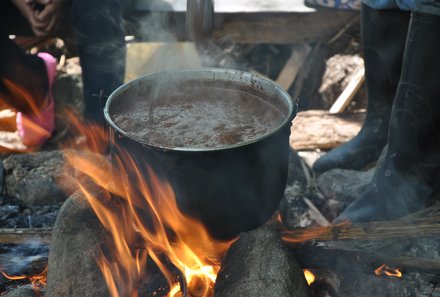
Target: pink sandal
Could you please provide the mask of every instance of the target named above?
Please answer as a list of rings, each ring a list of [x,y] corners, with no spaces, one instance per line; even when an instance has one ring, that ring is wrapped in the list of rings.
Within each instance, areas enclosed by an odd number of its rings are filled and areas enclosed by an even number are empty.
[[[48,95],[47,95],[49,102],[45,108],[35,115],[31,116],[24,114],[21,112],[17,112],[16,121],[17,129],[23,143],[28,147],[35,147],[41,145],[50,138],[53,132],[55,119],[54,110],[54,101],[52,91],[52,85],[56,75],[56,70],[57,62],[54,57],[47,53],[39,53],[38,55],[45,63],[47,71],[49,87]]]

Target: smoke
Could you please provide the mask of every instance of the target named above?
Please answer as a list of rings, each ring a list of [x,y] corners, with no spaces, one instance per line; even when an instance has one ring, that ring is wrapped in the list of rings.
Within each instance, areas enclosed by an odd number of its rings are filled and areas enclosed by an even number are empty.
[[[0,246],[0,271],[8,274],[9,275],[16,275],[31,274],[35,270],[41,271],[47,263],[49,249],[47,245],[44,245],[36,241],[30,241],[21,245],[4,245]]]

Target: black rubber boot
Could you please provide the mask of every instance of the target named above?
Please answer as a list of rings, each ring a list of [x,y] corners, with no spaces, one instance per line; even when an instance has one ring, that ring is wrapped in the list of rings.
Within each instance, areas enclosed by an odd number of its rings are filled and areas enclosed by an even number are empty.
[[[374,221],[396,219],[417,210],[422,207],[430,196],[432,191],[431,183],[438,173],[440,166],[440,40],[440,16],[416,13],[412,13],[411,20],[404,55],[402,72],[392,112],[390,124],[388,148],[383,164],[377,168],[372,180],[362,195],[344,211],[337,221],[348,219],[355,222]]]
[[[404,47],[411,13],[398,10],[374,10],[363,4],[361,18],[362,41],[366,75],[367,99],[367,114],[361,130],[353,139],[329,152],[315,162],[313,168],[316,173],[321,173],[335,168],[361,170],[376,162],[387,141],[389,121],[393,101],[399,80]]]

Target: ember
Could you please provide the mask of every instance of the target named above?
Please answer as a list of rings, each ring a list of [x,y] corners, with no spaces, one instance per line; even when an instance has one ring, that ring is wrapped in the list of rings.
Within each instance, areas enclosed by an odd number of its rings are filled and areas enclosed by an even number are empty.
[[[392,277],[402,278],[403,276],[402,272],[398,269],[391,268],[385,264],[383,264],[374,271],[374,274],[378,276],[385,274],[386,275]]]
[[[310,270],[304,269],[304,275],[308,285],[311,285],[315,280],[315,276]]]
[[[46,285],[47,281],[47,266],[41,273],[34,275],[30,276],[24,275],[13,276],[8,274],[4,272],[0,272],[3,276],[10,280],[14,281],[23,280],[28,280],[30,284],[31,284],[36,287],[41,287]]]

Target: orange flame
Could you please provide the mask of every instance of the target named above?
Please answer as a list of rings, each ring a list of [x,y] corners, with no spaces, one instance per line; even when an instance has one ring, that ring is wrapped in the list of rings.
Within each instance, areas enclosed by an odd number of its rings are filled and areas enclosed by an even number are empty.
[[[38,286],[38,287],[45,286],[47,282],[47,266],[42,272],[36,275],[30,276],[24,275],[14,276],[8,275],[8,274],[4,272],[0,272],[7,279],[15,281],[16,280],[28,280],[31,285]]]
[[[27,109],[32,113],[37,115],[41,112],[35,101],[41,101],[41,98],[36,98],[28,91],[25,88],[21,87],[16,83],[10,80],[6,79],[2,79],[3,84],[8,91],[8,94],[0,94],[0,100],[4,105],[15,106],[23,106]]]
[[[31,147],[26,145],[15,133],[17,131],[16,118],[17,112],[20,111],[27,115],[31,115],[42,121],[41,107],[38,106],[44,103],[44,96],[40,95],[44,92],[41,90],[33,90],[33,92],[29,91],[13,81],[6,79],[1,79],[0,82],[5,88],[5,92],[0,92],[0,110],[2,113],[7,112],[1,116],[0,121],[1,130],[4,131],[7,136],[7,141],[2,142],[1,147],[2,151],[22,152],[33,151],[38,147]],[[31,131],[30,135],[35,139],[50,137],[50,132],[43,128],[26,117],[22,117],[22,125],[29,131]]]
[[[314,282],[316,278],[315,276],[310,270],[304,269],[303,272],[306,280],[308,284],[309,285],[310,285]]]
[[[383,264],[375,270],[374,269],[374,274],[377,276],[384,274],[388,276],[393,277],[402,278],[403,276],[402,272],[398,269],[391,268],[385,264]]]
[[[96,154],[108,140],[103,133],[94,134],[95,127],[80,127],[76,121],[76,127],[86,135],[87,141],[81,143],[82,150],[65,150],[65,154],[71,165],[78,171],[88,176],[99,186],[106,190],[108,195],[104,198],[95,196],[88,183],[78,185],[104,227],[111,235],[111,242],[107,244],[112,247],[111,256],[102,251],[97,262],[105,279],[111,296],[138,296],[137,286],[144,277],[147,259],[152,259],[166,279],[170,287],[169,297],[183,296],[175,276],[163,260],[164,256],[185,276],[189,291],[197,291],[197,296],[205,297],[213,296],[213,285],[220,266],[220,259],[231,243],[213,240],[200,222],[180,212],[172,188],[168,182],[160,180],[150,169],[148,173],[149,180],[147,181],[133,159],[126,153],[119,151],[118,157],[111,162],[104,155]],[[130,181],[129,174],[126,168],[130,168]]]

